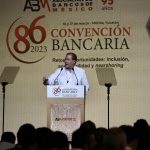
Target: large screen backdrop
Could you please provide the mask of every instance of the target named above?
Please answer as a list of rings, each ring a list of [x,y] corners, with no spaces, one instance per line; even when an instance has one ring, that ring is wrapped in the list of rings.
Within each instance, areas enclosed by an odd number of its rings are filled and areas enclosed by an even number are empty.
[[[54,72],[59,67],[63,66],[63,60],[67,52],[73,52],[77,54],[78,58],[77,66],[85,69],[90,85],[90,91],[86,97],[86,105],[85,116],[86,120],[91,120],[95,122],[97,126],[107,127],[107,94],[106,87],[99,85],[96,74],[95,68],[99,67],[104,68],[114,67],[117,82],[117,86],[111,87],[110,102],[110,127],[114,126],[118,126],[122,124],[133,124],[138,118],[144,118],[150,122],[149,108],[150,106],[150,54],[150,2],[149,0],[139,0],[135,1],[125,0],[95,0],[71,1],[37,0],[26,0],[22,1],[18,0],[8,1],[9,0],[1,1],[0,2],[0,12],[1,16],[0,25],[0,72],[1,74],[5,66],[20,66],[20,69],[13,84],[6,86],[6,92],[5,115],[5,130],[17,131],[20,125],[24,123],[31,123],[36,127],[46,126],[46,87],[43,86],[42,81],[43,76],[47,76]],[[0,95],[0,122],[2,122],[2,92]],[[0,123],[0,130],[2,125]]]

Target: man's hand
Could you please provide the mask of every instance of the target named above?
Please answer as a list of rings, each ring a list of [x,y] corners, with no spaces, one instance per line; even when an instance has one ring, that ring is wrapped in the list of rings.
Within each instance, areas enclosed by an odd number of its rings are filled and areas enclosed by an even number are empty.
[[[48,78],[47,77],[43,77],[43,84],[45,85],[49,85],[48,80]]]

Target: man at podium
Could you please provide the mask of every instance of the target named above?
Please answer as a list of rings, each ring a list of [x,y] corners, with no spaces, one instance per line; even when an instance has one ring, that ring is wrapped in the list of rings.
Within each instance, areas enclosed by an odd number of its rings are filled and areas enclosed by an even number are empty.
[[[75,53],[67,53],[65,59],[64,63],[65,63],[64,67],[58,69],[51,75],[47,78],[45,76],[43,79],[43,84],[46,85],[84,85],[86,87],[86,91],[89,91],[89,83],[86,76],[85,71],[83,69],[76,66],[77,56]]]

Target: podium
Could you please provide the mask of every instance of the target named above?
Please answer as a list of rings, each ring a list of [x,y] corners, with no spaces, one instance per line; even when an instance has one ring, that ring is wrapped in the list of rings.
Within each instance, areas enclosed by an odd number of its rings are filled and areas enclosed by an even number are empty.
[[[69,140],[71,141],[72,133],[74,131],[80,127],[81,123],[85,121],[85,86],[79,85],[70,86],[66,85],[48,85],[47,88],[47,126],[54,131],[58,131],[58,130],[63,132],[67,135]]]

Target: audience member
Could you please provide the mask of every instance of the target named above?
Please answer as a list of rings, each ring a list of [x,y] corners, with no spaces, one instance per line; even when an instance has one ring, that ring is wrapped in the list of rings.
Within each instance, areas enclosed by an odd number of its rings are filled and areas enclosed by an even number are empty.
[[[103,150],[125,150],[126,148],[126,136],[122,129],[118,128],[114,127],[116,128],[112,128],[108,130],[108,134],[104,137],[103,148]]]
[[[95,136],[95,132],[92,132],[94,131],[88,129],[87,131],[87,129],[85,130],[82,128],[81,128],[77,129],[77,130],[73,132],[72,137],[72,148],[75,149],[89,150],[93,150],[95,147],[96,143]]]
[[[123,125],[119,127],[125,132],[127,140],[127,145],[126,150],[137,150],[138,140],[138,138],[134,127],[127,125]]]
[[[38,150],[49,150],[51,146],[52,138],[52,134],[53,134],[52,130],[48,129],[50,128],[44,127],[40,127],[42,128],[37,128],[36,132],[37,130],[37,142]]]
[[[51,143],[51,147],[50,150],[69,150],[69,142],[67,137],[66,134],[62,133],[64,132],[59,131],[55,131],[54,133],[53,131]]]
[[[103,146],[104,139],[105,135],[106,137],[108,133],[108,129],[104,128],[100,127],[102,128],[97,128],[95,133],[96,143],[95,150],[101,150]]]
[[[134,123],[134,127],[136,131],[138,138],[138,143],[137,150],[142,150],[146,150],[146,148],[144,149],[145,145],[149,144],[146,142],[149,135],[148,136],[149,132],[148,134],[149,127],[148,122],[144,119],[139,119]]]
[[[89,120],[84,122],[80,125],[80,129],[86,131],[88,130],[89,132],[89,130],[93,132],[97,131],[96,130],[96,126],[95,123]]]
[[[15,142],[16,138],[13,132],[4,132],[1,137],[0,148],[0,150],[6,150],[14,147],[15,146]]]
[[[33,125],[26,123],[28,124],[23,124],[19,129],[17,133],[17,138],[18,142],[15,146],[15,147],[10,150],[35,150],[37,149],[36,140],[36,130]]]

